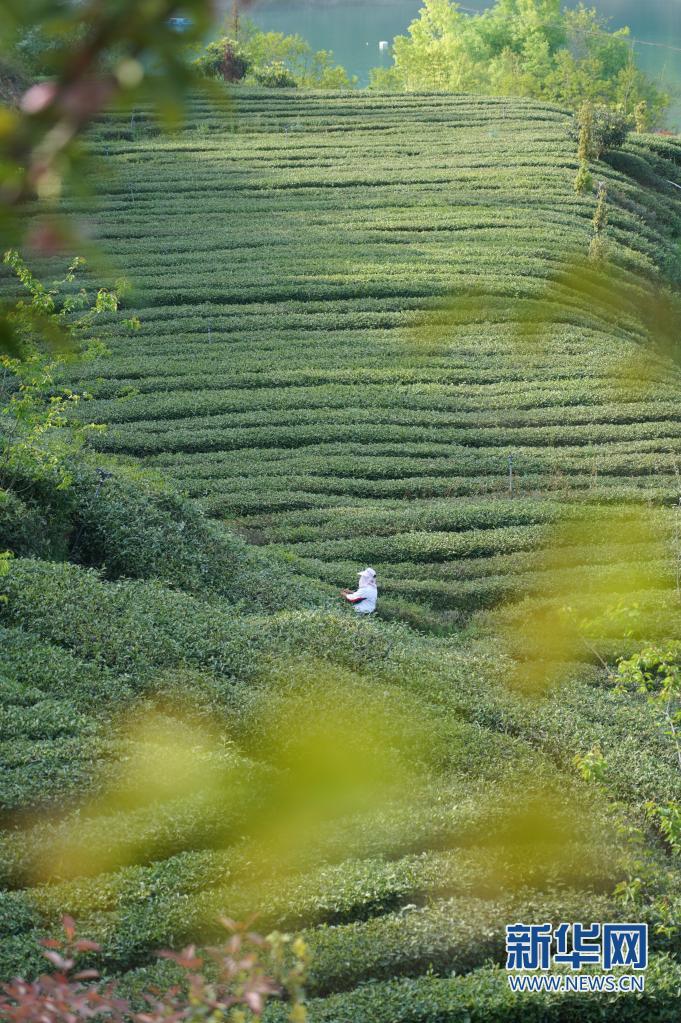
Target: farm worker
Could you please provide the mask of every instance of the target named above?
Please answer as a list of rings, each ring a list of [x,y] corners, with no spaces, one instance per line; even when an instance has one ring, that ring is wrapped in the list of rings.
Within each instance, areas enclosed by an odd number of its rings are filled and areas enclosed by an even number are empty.
[[[358,573],[358,588],[354,591],[345,589],[340,592],[347,602],[353,605],[357,614],[371,614],[376,609],[377,597],[376,572],[369,567]]]

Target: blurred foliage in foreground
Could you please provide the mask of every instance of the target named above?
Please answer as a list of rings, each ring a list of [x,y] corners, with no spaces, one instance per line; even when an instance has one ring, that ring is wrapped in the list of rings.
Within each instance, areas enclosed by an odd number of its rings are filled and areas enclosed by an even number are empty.
[[[287,1018],[293,1023],[303,1023],[307,1017],[302,1001],[307,952],[304,942],[276,932],[265,938],[228,918],[220,920],[230,936],[223,945],[198,952],[192,945],[179,952],[159,952],[160,957],[176,963],[180,982],[162,993],[156,990],[145,993],[145,1009],[140,1013],[133,1010],[128,1000],[119,996],[115,983],[101,984],[98,970],[83,967],[82,958],[101,949],[96,942],[77,937],[74,921],[66,915],[63,920],[64,938],[43,939],[44,955],[54,972],[42,975],[32,982],[15,979],[0,990],[0,1012],[7,1023],[36,1020],[52,1023],[84,1021],[103,1016],[112,1023],[196,1023],[207,1020],[237,1023],[260,1020],[268,1000],[284,996],[288,1003]]]
[[[195,73],[186,57],[188,46],[200,43],[211,24],[213,11],[210,0],[140,2],[133,0],[86,1],[67,5],[53,0],[9,0],[0,7],[0,37],[3,41],[3,79],[11,82],[16,104],[0,106],[0,236],[3,248],[24,244],[50,254],[68,242],[73,250],[74,228],[53,216],[66,179],[83,175],[85,155],[78,141],[83,130],[114,102],[141,103],[154,110],[166,124],[178,123],[187,89],[194,83],[208,89],[211,83]],[[36,70],[41,79],[24,90],[19,69],[12,72],[12,61],[24,46],[26,53],[37,36],[45,41]],[[0,312],[0,350],[16,352],[17,343],[6,308]],[[26,203],[30,203],[31,218],[26,217]],[[182,18],[182,31],[178,31],[178,18]]]
[[[103,327],[100,321],[104,314],[116,313],[127,284],[123,279],[112,289],[100,288],[90,292],[81,279],[84,261],[78,258],[70,264],[63,279],[46,286],[38,280],[18,253],[9,250],[2,261],[10,267],[22,288],[22,295],[6,313],[16,352],[14,357],[0,353],[0,503],[6,504],[21,497],[24,491],[43,485],[54,485],[58,491],[69,487],[73,479],[72,455],[82,446],[88,433],[101,427],[73,422],[69,414],[71,407],[88,395],[59,384],[58,377],[66,362],[75,358],[89,360],[106,352],[105,338],[112,327]],[[119,329],[133,331],[138,325],[133,318],[116,323]]]

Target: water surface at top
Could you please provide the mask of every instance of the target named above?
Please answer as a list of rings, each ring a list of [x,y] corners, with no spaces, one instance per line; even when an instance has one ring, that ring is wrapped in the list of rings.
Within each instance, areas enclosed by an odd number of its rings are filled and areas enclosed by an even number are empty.
[[[378,49],[381,41],[391,43],[395,35],[404,34],[422,5],[420,0],[375,0],[370,4],[352,0],[263,0],[249,10],[248,15],[263,29],[303,35],[315,49],[332,49],[337,61],[358,78],[360,85],[367,85],[370,67],[390,65],[391,59],[389,49]],[[669,117],[670,126],[681,128],[681,0],[600,0],[595,4],[601,14],[611,19],[611,29],[629,25],[634,42],[638,65],[664,87],[676,91],[676,96]],[[486,0],[465,0],[462,10],[481,11],[492,4]]]

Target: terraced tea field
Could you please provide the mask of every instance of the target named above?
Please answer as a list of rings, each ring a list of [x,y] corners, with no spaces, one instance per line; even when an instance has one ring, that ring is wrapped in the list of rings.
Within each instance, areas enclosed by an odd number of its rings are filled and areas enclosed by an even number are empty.
[[[590,248],[595,198],[574,194],[575,156],[564,113],[538,104],[451,96],[322,95],[240,90],[233,120],[195,101],[186,130],[163,137],[141,113],[104,119],[91,139],[101,154],[96,203],[70,199],[135,287],[125,305],[140,316],[141,331],[113,342],[110,357],[71,370],[93,396],[78,413],[109,425],[93,439],[115,471],[102,483],[90,458],[76,458],[74,487],[5,504],[2,543],[16,554],[0,590],[0,812],[0,977],[32,976],[43,968],[38,943],[68,911],[100,949],[88,961],[132,994],[175,982],[174,965],[155,950],[219,939],[219,913],[304,935],[309,949],[309,1020],[321,1023],[671,1023],[680,1006],[679,856],[648,810],[679,798],[676,747],[643,695],[614,688],[602,660],[647,640],[681,634],[677,514],[681,396],[677,371],[660,357],[642,359],[643,330],[626,301],[615,319],[568,284],[547,292],[547,280]],[[509,922],[626,920],[650,924],[651,956],[644,994],[517,996],[506,985],[504,933]],[[674,275],[681,223],[679,143],[641,136],[596,170],[609,186],[608,246],[634,297],[659,265]],[[563,605],[586,593],[600,612],[623,593],[648,615],[638,632],[627,602],[596,622],[588,644],[570,645],[559,630]],[[368,560],[381,576],[381,619],[361,620],[328,598]],[[550,308],[553,325],[539,341],[527,338],[527,310]],[[515,686],[554,662],[562,667],[561,686]],[[601,751],[597,778],[576,767]],[[285,1006],[273,1006],[267,1023],[289,1019]],[[159,471],[188,497],[158,486]]]
[[[518,344],[518,325],[531,301],[546,295],[546,278],[589,249],[596,198],[574,193],[575,144],[567,138],[567,115],[530,102],[446,96],[311,95],[239,90],[232,119],[195,101],[187,128],[177,138],[160,137],[140,112],[107,120],[94,135],[102,160],[95,234],[137,287],[130,302],[143,324],[137,337],[113,345],[112,357],[90,366],[80,377],[94,396],[82,413],[110,426],[98,443],[103,449],[159,470],[211,513],[331,587],[348,582],[362,561],[375,565],[383,581],[382,613],[437,627],[514,590],[524,553],[534,545],[554,499],[576,494],[676,498],[681,432],[678,374],[662,365],[652,385],[634,384],[641,330],[624,312],[615,327],[581,295],[564,290],[552,299],[556,320],[541,345]],[[632,279],[672,263],[681,217],[679,153],[667,140],[634,136],[626,154],[596,170],[609,188],[608,253]],[[509,455],[513,466],[513,498],[508,494]]]

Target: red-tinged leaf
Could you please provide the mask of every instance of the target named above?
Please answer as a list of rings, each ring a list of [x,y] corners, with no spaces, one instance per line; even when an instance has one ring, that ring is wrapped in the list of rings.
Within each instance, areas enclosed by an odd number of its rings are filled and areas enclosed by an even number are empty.
[[[96,952],[101,951],[101,945],[96,942],[86,939],[80,939],[75,943],[74,947],[76,951],[81,952],[94,951]]]
[[[41,939],[40,945],[46,948],[53,949],[61,949],[61,943],[55,939],[45,938],[47,939]]]
[[[29,229],[26,239],[26,247],[32,251],[42,255],[56,255],[64,251],[67,236],[53,224],[46,221],[39,221]]]
[[[74,965],[73,960],[64,958],[59,952],[46,951],[43,956],[61,971],[68,973]]]
[[[94,969],[85,969],[73,975],[73,979],[79,981],[89,979],[98,979],[100,975],[98,971]]]
[[[258,992],[252,991],[247,991],[244,996],[244,1000],[253,1013],[257,1015],[261,1015],[264,1007],[264,1001],[262,997]]]
[[[192,957],[188,955],[184,955],[177,960],[180,965],[187,970],[199,970],[203,964],[203,959],[199,957]]]
[[[169,959],[187,970],[198,969],[203,965],[203,959],[194,955],[193,951],[185,950],[179,953],[175,953],[170,951],[162,951],[158,953],[159,957]]]
[[[59,104],[68,114],[82,121],[87,119],[108,103],[115,91],[115,79],[111,76],[107,78],[101,77],[77,81],[62,89],[59,98]]]
[[[62,926],[68,941],[72,941],[74,939],[76,931],[74,918],[66,914],[62,919]]]
[[[25,113],[30,115],[37,114],[41,112],[54,101],[57,92],[57,88],[55,82],[45,82],[31,86],[23,95],[20,102],[21,108]]]

